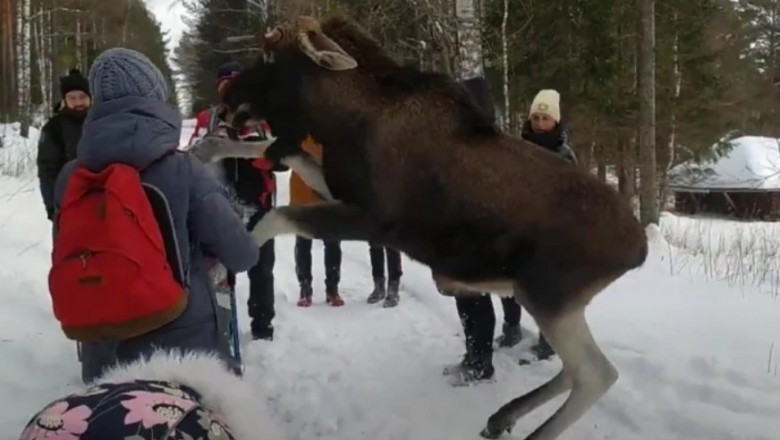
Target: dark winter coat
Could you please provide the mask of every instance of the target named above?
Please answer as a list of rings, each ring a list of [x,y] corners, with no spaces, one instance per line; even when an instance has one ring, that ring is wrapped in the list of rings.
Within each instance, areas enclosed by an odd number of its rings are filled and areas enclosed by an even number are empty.
[[[523,126],[521,134],[522,138],[558,155],[574,164],[578,163],[577,158],[575,153],[568,143],[568,135],[564,125],[559,122],[552,131],[540,133],[534,132],[531,128],[531,121],[527,119]]]
[[[198,159],[184,152],[177,152],[182,121],[178,112],[161,102],[140,98],[128,97],[100,104],[92,108],[86,120],[82,137],[77,150],[77,160],[95,173],[113,162],[122,162],[139,168],[149,166],[140,174],[143,182],[156,186],[167,197],[181,254],[181,258],[190,297],[187,307],[181,316],[171,323],[146,335],[119,343],[117,352],[120,361],[133,359],[139,355],[151,352],[153,344],[163,348],[193,349],[210,351],[227,349],[218,333],[216,322],[217,306],[212,284],[208,278],[204,261],[204,253],[217,257],[230,271],[243,272],[252,267],[258,259],[258,248],[229,203],[216,181]],[[61,202],[68,179],[76,164],[74,160],[67,164],[58,178],[55,189],[55,199],[57,206]]]
[[[51,221],[54,210],[54,188],[57,177],[66,163],[76,158],[76,148],[81,136],[83,124],[86,116],[86,112],[74,112],[66,108],[61,110],[44,125],[41,131],[38,146],[37,165],[41,194],[48,217]]]

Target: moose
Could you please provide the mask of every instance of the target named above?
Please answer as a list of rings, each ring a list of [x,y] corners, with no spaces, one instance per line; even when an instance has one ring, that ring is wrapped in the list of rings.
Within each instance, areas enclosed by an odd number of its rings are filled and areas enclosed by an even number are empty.
[[[619,374],[592,337],[584,312],[591,299],[624,274],[643,265],[648,253],[647,236],[626,202],[612,188],[588,173],[529,143],[501,132],[461,84],[447,75],[416,70],[394,60],[369,34],[348,18],[332,17],[322,21],[301,16],[262,35],[262,43],[270,55],[241,73],[223,97],[236,127],[266,119],[275,137],[272,143],[245,144],[219,139],[219,147],[233,155],[303,163],[305,156],[298,145],[309,134],[324,146],[321,164],[306,167],[312,184],[327,200],[317,205],[274,208],[251,232],[260,245],[279,234],[298,234],[317,239],[374,241],[399,250],[430,268],[439,289],[452,289],[463,295],[485,291],[513,297],[528,310],[563,362],[562,370],[547,383],[507,403],[489,417],[481,436],[494,439],[511,430],[518,419],[566,391],[572,391],[563,405],[525,440],[554,440],[567,429],[613,386]]]

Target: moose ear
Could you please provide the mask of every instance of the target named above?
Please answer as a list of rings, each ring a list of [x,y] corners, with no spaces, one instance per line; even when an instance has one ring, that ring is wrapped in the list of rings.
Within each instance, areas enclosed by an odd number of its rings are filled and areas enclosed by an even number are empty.
[[[299,46],[304,53],[318,65],[329,70],[339,71],[355,69],[357,66],[357,61],[343,50],[338,44],[321,32],[313,31],[301,31],[298,35]]]
[[[320,66],[329,70],[339,71],[355,69],[357,66],[357,62],[349,55],[331,51],[322,51],[318,53],[318,58],[313,60]]]

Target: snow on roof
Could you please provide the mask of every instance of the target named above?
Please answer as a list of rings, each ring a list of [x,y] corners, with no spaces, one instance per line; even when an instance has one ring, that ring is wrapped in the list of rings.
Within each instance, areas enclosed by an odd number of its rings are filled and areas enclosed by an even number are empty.
[[[691,161],[677,165],[670,170],[669,177],[669,184],[671,189],[679,191],[684,190],[696,191],[717,189],[739,191],[752,190],[763,191],[780,190],[780,139],[752,136],[744,136],[727,141],[734,146],[729,152],[716,159],[708,160],[698,164]]]

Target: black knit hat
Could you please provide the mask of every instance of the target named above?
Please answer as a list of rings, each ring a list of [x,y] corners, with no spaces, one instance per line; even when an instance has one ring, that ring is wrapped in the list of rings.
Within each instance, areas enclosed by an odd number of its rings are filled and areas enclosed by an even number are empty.
[[[81,91],[91,96],[88,80],[82,74],[78,69],[71,69],[67,75],[59,78],[60,84],[60,89],[61,97],[64,98],[67,93],[73,91]]]

